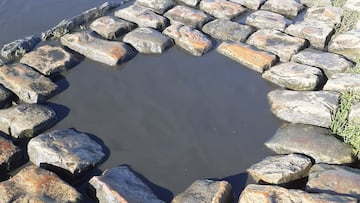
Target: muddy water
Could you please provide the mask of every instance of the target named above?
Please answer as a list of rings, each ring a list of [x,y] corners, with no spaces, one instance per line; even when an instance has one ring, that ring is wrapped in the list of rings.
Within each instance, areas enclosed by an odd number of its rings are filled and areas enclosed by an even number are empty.
[[[262,144],[273,135],[280,123],[270,113],[266,97],[271,88],[258,74],[245,68],[213,51],[202,57],[190,56],[178,48],[174,47],[161,55],[138,55],[126,64],[115,67],[111,67],[86,59],[77,66],[62,75],[66,78],[61,83],[66,89],[58,95],[50,100],[48,105],[55,108],[62,120],[50,130],[74,127],[80,131],[92,134],[102,140],[109,151],[108,159],[98,168],[102,170],[122,164],[127,164],[154,184],[151,186],[162,199],[169,200],[174,195],[181,192],[195,180],[208,178],[225,179],[231,182],[237,195],[246,184],[253,181],[247,176],[246,169],[252,164],[264,158],[271,153]],[[88,1],[84,0],[61,1],[57,0],[1,0],[0,5],[0,45],[28,35],[40,33],[58,23],[61,19],[75,15],[105,1],[95,0]]]

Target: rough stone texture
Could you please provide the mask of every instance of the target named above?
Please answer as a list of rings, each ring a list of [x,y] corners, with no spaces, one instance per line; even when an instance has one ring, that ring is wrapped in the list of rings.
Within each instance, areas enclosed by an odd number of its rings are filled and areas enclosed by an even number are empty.
[[[256,27],[260,29],[267,29],[271,30],[273,29],[277,30],[284,31],[285,29],[288,25],[293,23],[292,21],[283,16],[279,14],[268,11],[263,10],[259,10],[250,14],[246,19],[246,24]]]
[[[301,190],[292,189],[288,189],[277,186],[265,185],[259,185],[249,184],[241,194],[239,199],[239,203],[299,203],[356,203],[357,199],[355,198],[344,196],[325,194],[327,193],[308,193]]]
[[[65,129],[63,130],[57,130],[47,133],[42,134],[30,140],[28,144],[28,153],[30,161],[39,166],[45,164],[58,167],[66,170],[75,175],[80,174],[90,168],[95,166],[101,162],[105,156],[101,145],[99,144],[84,133],[80,133],[73,129]]]
[[[330,78],[328,80],[324,87],[324,90],[328,90],[332,91],[343,92],[350,90],[356,92],[360,92],[360,74],[356,73],[337,73],[339,74],[335,74]]]
[[[239,24],[239,23],[224,19],[217,19],[215,20],[210,22],[206,24],[202,27],[202,31],[206,33],[215,38],[225,41],[243,42],[247,39],[249,35],[256,31],[253,27],[246,25]]]
[[[212,18],[208,15],[202,11],[186,6],[182,5],[178,5],[168,11],[164,14],[164,16],[170,19],[171,24],[185,25],[187,26],[196,28],[201,29],[201,28],[205,23],[209,22]]]
[[[303,4],[308,7],[315,7],[328,6],[332,6],[332,0],[315,0],[317,1],[311,0],[300,0],[300,3]]]
[[[121,8],[115,11],[114,15],[117,17],[124,19],[128,21],[136,23],[139,27],[148,27],[160,30],[164,29],[169,23],[168,19],[167,19],[162,16],[157,14],[152,11],[142,7],[134,5],[132,5],[125,8]]]
[[[355,28],[355,30],[359,30],[360,28],[360,20],[356,23]]]
[[[255,10],[259,9],[259,7],[267,0],[230,0],[230,1],[241,4],[242,5],[253,10]]]
[[[71,49],[93,60],[107,64],[113,66],[119,63],[127,61],[135,55],[134,50],[130,47],[124,43],[115,41],[109,41],[100,39],[87,32],[80,32],[82,33],[67,34],[61,38],[61,43]]]
[[[284,0],[280,1],[276,0],[267,0],[261,8],[261,9],[266,10],[272,11],[273,12],[278,13],[291,18],[295,18],[302,9],[304,8],[302,4],[299,3],[295,0]]]
[[[183,3],[189,6],[196,7],[197,5],[200,1],[201,0],[176,0]]]
[[[15,166],[18,165],[18,161],[19,163],[23,157],[21,149],[13,144],[11,140],[4,138],[6,137],[0,136],[0,175],[1,175],[12,169],[14,165]]]
[[[100,203],[106,203],[110,202],[115,203],[131,202],[148,203],[163,203],[163,201],[159,200],[153,193],[149,187],[133,172],[126,166],[120,166],[111,169],[105,170],[101,176],[96,176],[92,178],[89,182],[96,191],[96,195]]]
[[[106,16],[99,18],[94,21],[90,24],[90,28],[98,34],[107,39],[113,40],[125,34],[130,31],[136,27],[136,25],[132,23],[125,20],[121,19],[111,16]]]
[[[335,194],[351,196],[360,199],[360,169],[357,169],[344,166],[339,166],[323,164],[317,164],[312,167],[310,171],[309,180],[306,186],[306,190],[312,192],[325,192],[331,194]]]
[[[41,40],[39,37],[35,36],[30,36],[23,39],[19,39],[4,45],[1,50],[1,55],[5,58],[9,60],[17,60],[21,58],[24,54],[32,50]]]
[[[161,53],[165,50],[169,48],[173,45],[173,43],[172,39],[164,35],[160,32],[151,28],[138,28],[133,31],[129,33],[124,36],[123,41],[124,42],[131,44],[135,49],[141,53]]]
[[[328,129],[318,127],[309,125],[295,124],[283,124],[277,131],[273,137],[264,144],[270,149],[279,154],[299,153],[307,155],[311,157],[318,163],[341,164],[345,164],[352,163],[354,160],[352,149],[350,146],[344,143],[333,136]]]
[[[331,124],[332,113],[336,111],[339,100],[340,94],[335,92],[327,91],[319,91],[315,92],[309,91],[302,91],[278,90],[274,90],[269,93],[268,96],[272,112],[279,118],[286,121],[293,123],[297,123],[308,124],[323,127],[329,128]]]
[[[3,108],[8,106],[11,105],[11,102],[13,98],[13,93],[12,93],[4,87],[5,86],[0,85],[0,108]]]
[[[330,52],[334,52],[335,53],[340,54],[351,60],[356,61],[360,60],[360,30],[353,30],[348,32],[340,34],[332,39],[329,44],[328,49]]]
[[[135,5],[144,7],[155,12],[159,14],[162,14],[177,4],[172,0],[136,0],[135,3]]]
[[[213,16],[217,18],[226,19],[230,20],[240,15],[246,11],[247,9],[243,7],[239,4],[229,1],[225,0],[202,0],[200,3],[200,9]]]
[[[57,74],[70,68],[75,65],[76,61],[72,54],[66,51],[62,48],[58,46],[50,45],[44,45],[39,47],[35,50],[26,54],[21,58],[20,63],[25,64],[35,69],[39,72],[45,75],[50,75]]]
[[[272,53],[279,56],[281,62],[288,62],[292,56],[305,46],[305,40],[300,38],[290,36],[286,34],[276,30],[259,30],[251,35],[247,41],[247,43],[253,45],[258,48]]]
[[[232,42],[226,41],[221,43],[217,49],[218,52],[230,58],[251,69],[261,73],[266,70],[276,62],[276,56],[272,54],[259,50],[256,48],[246,44],[239,42]]]
[[[5,87],[10,90],[18,96],[20,100],[29,103],[39,103],[44,101],[53,95],[59,87],[48,78],[42,75],[31,68],[19,63],[10,65],[5,65],[0,67],[0,83]]]
[[[318,67],[322,69],[328,78],[337,73],[341,73],[351,69],[354,65],[352,63],[341,56],[336,54],[322,51],[310,48],[308,48],[302,51],[301,51],[293,56],[291,60],[295,62],[296,62],[308,65]]]
[[[113,9],[130,0],[123,0],[118,3],[112,3],[106,2],[101,5],[97,7],[95,7],[83,12],[80,14],[69,19],[65,19],[63,20],[57,25],[51,29],[46,31],[42,33],[42,38],[44,41],[50,39],[57,39],[61,37],[66,34],[70,33],[81,27],[95,20],[96,19],[105,15]]]
[[[45,106],[34,104],[22,104],[5,109],[0,110],[0,130],[16,138],[32,137],[45,130],[49,127],[55,122],[56,118],[56,113],[50,108]]]
[[[35,166],[28,166],[20,171],[13,177],[6,181],[0,183],[0,192],[1,202],[20,202],[18,203],[27,202],[45,203],[49,202],[64,202],[71,203],[80,202],[82,199],[82,195],[69,185],[60,179],[58,176],[51,172]]]
[[[353,124],[360,125],[360,103],[356,103],[358,104],[355,104],[351,106],[348,118],[349,123]]]
[[[347,0],[344,6],[344,10],[345,9],[353,11],[358,12],[360,11],[360,1],[358,0]]]
[[[325,79],[323,74],[321,70],[315,67],[310,66],[301,64],[294,62],[285,62],[287,63],[282,63],[271,68],[262,75],[262,77],[280,86],[288,89],[297,90],[313,90],[318,89]]]
[[[199,31],[193,28],[183,25],[171,25],[164,30],[163,33],[164,34],[174,39],[176,44],[178,45],[187,51],[196,56],[200,56],[204,54],[209,51],[212,47],[212,42],[206,35]]]
[[[292,154],[288,155],[284,155],[270,156],[259,162],[253,165],[247,170],[249,173],[257,182],[261,180],[273,184],[278,184],[287,183],[308,176],[308,173],[312,165],[311,159],[305,156],[298,154]]]
[[[342,9],[338,7],[329,6],[325,6],[323,7],[312,7],[307,10],[305,15],[304,17],[304,21],[320,21],[328,23],[331,25],[333,25],[341,23],[341,19],[343,14],[343,10]]]
[[[287,27],[285,31],[286,33],[300,38],[304,38],[308,40],[313,47],[320,49],[324,49],[327,44],[328,41],[334,32],[333,27],[326,23],[319,21],[302,21],[295,24],[293,24]]]
[[[196,202],[199,203],[231,203],[234,201],[233,198],[232,187],[228,182],[224,181],[201,180],[197,180],[188,188],[182,193],[176,196],[172,201],[172,203]]]

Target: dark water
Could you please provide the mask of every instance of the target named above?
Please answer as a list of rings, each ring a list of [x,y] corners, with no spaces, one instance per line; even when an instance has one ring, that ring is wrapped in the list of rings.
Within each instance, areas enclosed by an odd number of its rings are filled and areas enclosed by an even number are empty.
[[[237,196],[246,183],[252,182],[245,172],[248,167],[266,157],[270,152],[263,146],[264,142],[274,134],[279,124],[270,112],[266,96],[271,88],[266,82],[262,80],[260,74],[249,70],[213,51],[202,57],[190,56],[178,48],[174,47],[162,55],[138,55],[126,64],[115,67],[111,67],[86,59],[77,66],[62,75],[67,79],[62,84],[67,87],[63,92],[51,99],[49,105],[56,108],[62,120],[50,130],[74,127],[80,131],[92,134],[101,139],[110,152],[108,160],[98,167],[102,170],[122,164],[127,164],[150,181],[162,199],[167,200],[186,189],[194,180],[208,178],[225,179],[231,182]],[[48,29],[58,23],[61,19],[73,16],[89,8],[99,5],[105,1],[95,0],[74,0],[70,1],[50,0],[0,0],[0,45],[31,34],[36,34]]]

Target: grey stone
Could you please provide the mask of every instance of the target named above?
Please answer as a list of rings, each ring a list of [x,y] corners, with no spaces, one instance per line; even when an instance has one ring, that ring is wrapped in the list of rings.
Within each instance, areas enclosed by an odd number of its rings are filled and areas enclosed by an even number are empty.
[[[293,189],[287,189],[282,187],[269,185],[259,185],[249,184],[241,194],[239,198],[239,203],[283,203],[326,203],[356,203],[357,199],[352,197],[336,195],[332,195],[324,193],[308,193],[301,190]]]
[[[5,58],[11,61],[20,59],[24,54],[32,50],[41,40],[39,37],[35,36],[29,36],[23,39],[19,39],[4,45],[1,50],[1,55]]]
[[[68,34],[62,37],[60,41],[65,46],[93,60],[113,66],[119,63],[125,62],[135,56],[135,51],[129,46],[124,43],[115,41],[109,41],[101,39],[96,37],[91,33],[85,32],[80,33]]]
[[[208,52],[212,47],[212,41],[204,34],[202,32],[188,26],[182,25],[171,25],[164,30],[163,33],[164,34],[174,39],[176,44],[187,51],[196,56],[200,56]]]
[[[327,44],[327,43],[334,32],[333,26],[331,26],[327,23],[325,23],[321,21],[302,21],[295,24],[293,24],[287,27],[285,31],[286,33],[300,38],[304,38],[308,40],[313,47],[320,49],[324,49]]]
[[[321,68],[324,72],[328,78],[337,73],[341,73],[349,70],[354,66],[351,62],[347,60],[343,57],[337,54],[327,52],[314,49],[310,48],[303,50],[293,56],[291,60],[300,63]]]
[[[71,68],[76,64],[76,60],[74,56],[70,53],[66,51],[62,48],[58,46],[50,45],[44,45],[39,47],[35,50],[26,54],[21,58],[20,63],[27,65],[33,68],[39,72],[45,75],[52,75],[57,74]]]
[[[105,155],[103,151],[102,146],[88,136],[84,133],[80,133],[73,129],[66,129],[62,130],[57,130],[39,135],[28,142],[28,153],[30,161],[38,166],[45,164],[58,167],[68,171],[72,174],[75,175],[81,174],[90,168],[96,166],[104,159]]]
[[[153,11],[159,14],[162,14],[168,10],[176,5],[176,3],[172,0],[136,0],[135,3],[135,5],[144,7]]]
[[[44,41],[50,39],[58,39],[65,35],[74,31],[91,22],[96,19],[105,15],[115,8],[128,1],[130,0],[123,0],[118,3],[112,3],[106,2],[101,5],[97,7],[92,8],[83,12],[80,14],[69,19],[65,19],[63,20],[57,25],[51,29],[46,31],[42,33],[42,38]]]
[[[152,11],[142,7],[134,5],[132,5],[125,8],[121,8],[115,11],[114,15],[117,17],[124,19],[128,21],[136,23],[139,27],[148,27],[160,30],[164,29],[169,23],[168,19],[164,18],[163,16],[159,15]]]
[[[312,165],[311,159],[305,156],[298,154],[291,154],[289,155],[282,155],[270,156],[259,162],[251,166],[247,171],[257,182],[261,180],[273,184],[281,184],[290,182],[308,176],[308,173]]]
[[[232,42],[226,41],[221,43],[217,49],[218,52],[230,58],[251,69],[261,73],[265,70],[266,70],[275,63],[277,58],[275,55],[259,50],[256,48],[246,44],[239,42]]]
[[[350,90],[354,92],[360,92],[360,74],[356,73],[337,73],[339,74],[335,74],[330,78],[329,78],[323,89],[326,90],[341,92],[345,92]]]
[[[178,5],[168,11],[164,14],[164,16],[170,19],[171,24],[184,25],[196,28],[201,29],[203,25],[211,20],[212,18],[208,15],[202,11],[186,6],[182,5]]]
[[[5,65],[0,67],[0,83],[19,97],[19,99],[25,102],[30,103],[38,103],[43,102],[56,93],[58,86],[54,83],[48,78],[42,75],[31,68],[19,63],[9,65]]]
[[[40,203],[51,202],[61,202],[74,203],[81,202],[82,196],[77,190],[69,185],[63,181],[54,173],[35,166],[27,166],[21,170],[14,176],[7,180],[0,183],[0,192],[1,202],[15,202],[19,203],[32,202]]]
[[[332,115],[336,111],[339,100],[340,94],[336,92],[326,91],[301,91],[279,90],[274,90],[269,93],[268,96],[272,112],[278,117],[283,120],[293,123],[309,124],[312,125],[329,128],[331,124]]]
[[[251,35],[247,41],[248,44],[253,45],[258,48],[269,52],[279,56],[281,62],[288,62],[294,54],[295,54],[305,46],[305,39],[303,39],[291,36],[276,30],[259,30]]]
[[[50,108],[45,106],[34,104],[21,104],[9,108],[0,110],[0,130],[16,138],[32,137],[45,130],[51,126],[56,120],[56,113]]]
[[[331,194],[335,194],[351,196],[360,199],[360,169],[351,168],[346,166],[341,166],[322,164],[316,164],[311,168],[310,172],[309,179],[306,186],[306,190],[312,192],[325,192]]]
[[[287,63],[282,63],[272,67],[267,71],[265,71],[262,77],[280,86],[288,89],[297,90],[313,90],[318,89],[325,79],[323,74],[321,70],[315,67],[310,66],[301,64],[294,62],[285,62]]]
[[[233,198],[232,188],[230,184],[226,181],[201,180],[197,180],[188,188],[182,193],[176,196],[172,201],[172,203],[196,202],[199,203],[231,203],[234,201]]]
[[[13,144],[12,141],[2,136],[0,136],[0,175],[2,175],[12,169],[16,166],[20,164],[18,164],[22,159],[23,157],[21,149]]]
[[[260,8],[260,6],[267,0],[230,0],[230,1],[241,4],[242,5],[253,10],[256,10]]]
[[[356,24],[354,29],[356,30],[360,30],[360,19]]]
[[[217,18],[226,19],[230,20],[238,16],[239,16],[247,10],[239,4],[230,1],[224,0],[202,0],[200,3],[200,9],[213,16]]]
[[[161,53],[165,50],[169,48],[173,45],[173,43],[172,39],[164,35],[160,32],[151,28],[138,28],[133,31],[129,33],[124,36],[123,41],[132,45],[135,49],[141,53],[147,53],[145,54],[154,53]]]
[[[90,24],[90,28],[98,34],[107,39],[113,40],[125,34],[130,31],[136,27],[136,25],[132,23],[125,20],[121,19],[111,16],[104,16],[97,19]]]
[[[189,6],[196,7],[197,5],[200,1],[201,0],[176,0],[178,1]]]
[[[360,10],[360,4],[359,0],[347,0],[344,5],[344,9],[352,11],[359,12]]]
[[[332,6],[332,0],[315,0],[317,1],[311,0],[300,0],[300,3],[303,4],[308,7],[315,7],[328,6]]]
[[[332,39],[329,44],[328,48],[329,52],[337,53],[338,54],[342,55],[351,60],[355,61],[359,61],[360,59],[360,30],[352,30],[345,33],[340,34],[333,38]]]
[[[284,0],[280,1],[276,0],[267,0],[261,8],[261,9],[266,10],[268,10],[291,18],[295,18],[302,9],[304,8],[303,5],[296,0]]]
[[[164,203],[159,199],[158,199],[148,186],[133,172],[126,166],[119,166],[114,168],[110,169],[104,171],[101,176],[96,176],[92,178],[89,182],[96,191],[96,195],[100,203],[106,203],[110,202],[115,203],[131,202],[146,203]]]
[[[256,27],[260,29],[267,29],[271,30],[273,29],[277,30],[284,31],[285,29],[288,25],[293,23],[292,21],[283,16],[279,14],[268,11],[263,10],[259,10],[250,14],[246,19],[246,24]]]
[[[348,118],[349,123],[352,124],[359,125],[360,123],[360,103],[356,103],[358,104],[355,104],[351,106]]]
[[[295,124],[283,124],[277,131],[272,138],[265,142],[266,147],[270,149],[279,154],[299,153],[304,154],[313,158],[316,163],[343,164],[348,164],[354,162],[354,157],[352,147],[344,143],[333,136],[328,129],[318,127],[309,125]]]
[[[243,42],[247,39],[249,35],[256,31],[253,27],[246,25],[239,24],[239,23],[224,19],[217,19],[215,20],[210,22],[206,24],[202,27],[202,31],[206,33],[215,38],[225,41]]]
[[[0,83],[0,108],[9,107],[7,106],[11,105],[11,101],[15,98],[13,98],[14,94],[12,93],[2,85]]]
[[[307,10],[305,15],[304,17],[304,21],[322,21],[331,25],[335,25],[341,23],[341,20],[343,15],[343,11],[342,9],[338,7],[329,6],[326,6],[322,7],[312,7]]]

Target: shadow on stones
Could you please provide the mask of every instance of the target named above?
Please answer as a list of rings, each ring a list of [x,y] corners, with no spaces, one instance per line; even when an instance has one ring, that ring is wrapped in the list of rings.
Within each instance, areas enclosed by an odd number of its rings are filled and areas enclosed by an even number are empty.
[[[70,85],[64,76],[60,75],[56,75],[52,77],[51,76],[51,80],[58,85],[58,88],[54,94],[55,95],[57,95],[66,90]]]
[[[6,175],[2,175],[4,174],[19,167],[23,165],[27,162],[25,154],[26,150],[25,151],[26,147],[19,146],[15,143],[13,141],[13,144],[21,149],[12,155],[8,160],[1,164],[0,165],[0,181],[8,178]],[[4,138],[8,140],[12,141],[12,137],[10,137],[5,133],[4,132],[0,132],[0,137]]]
[[[226,181],[230,183],[232,187],[232,189],[234,196],[234,202],[238,202],[238,199],[242,191],[245,189],[248,177],[248,174],[244,172],[245,173],[242,173],[226,177],[225,177],[221,179],[220,180]],[[219,179],[211,179],[213,180],[217,180],[219,181]]]
[[[67,107],[63,105],[59,104],[57,104],[49,102],[45,102],[44,105],[50,108],[55,111],[56,115],[56,120],[52,125],[48,127],[48,129],[56,125],[60,122],[67,117],[70,111],[71,110]]]

